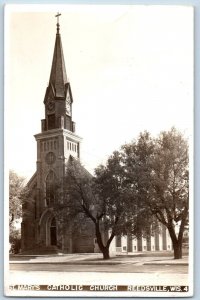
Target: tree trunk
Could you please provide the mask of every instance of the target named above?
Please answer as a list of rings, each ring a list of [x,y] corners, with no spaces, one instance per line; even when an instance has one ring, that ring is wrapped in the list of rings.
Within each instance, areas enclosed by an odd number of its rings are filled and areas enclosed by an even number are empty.
[[[105,259],[105,260],[110,258],[109,253],[109,248],[108,247],[104,247],[102,250],[103,255],[103,259]]]
[[[178,241],[175,242],[175,244],[172,240],[173,244],[174,252],[174,259],[181,259],[182,257],[182,242]]]
[[[105,246],[104,245],[102,240],[102,236],[100,230],[100,225],[98,220],[95,224],[95,229],[96,233],[97,243],[103,255],[103,259],[108,259],[110,258],[109,253],[109,245],[111,244],[109,244]]]
[[[174,252],[174,259],[181,259],[182,257],[182,240],[180,232],[179,233],[179,238],[177,238],[173,225],[169,226],[168,227],[169,233],[172,241]]]

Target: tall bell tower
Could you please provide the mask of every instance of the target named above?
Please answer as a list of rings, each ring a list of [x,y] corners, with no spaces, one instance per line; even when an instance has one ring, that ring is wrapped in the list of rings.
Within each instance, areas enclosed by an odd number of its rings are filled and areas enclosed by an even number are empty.
[[[42,185],[46,180],[49,173],[53,174],[59,178],[64,177],[64,167],[66,164],[70,155],[74,156],[76,158],[80,158],[80,146],[81,138],[75,134],[75,124],[72,119],[72,112],[73,98],[69,80],[68,81],[65,64],[61,40],[59,18],[60,14],[57,14],[57,30],[54,50],[52,63],[49,82],[44,98],[45,114],[45,119],[41,120],[41,133],[35,135],[37,143],[37,163],[38,187],[42,189]],[[43,202],[40,206],[46,206],[48,203]],[[49,202],[47,198],[45,202]]]
[[[67,164],[69,157],[80,158],[80,145],[81,139],[75,132],[75,124],[72,119],[72,112],[73,98],[70,83],[67,77],[60,33],[59,14],[57,14],[57,29],[52,63],[49,82],[44,98],[45,118],[41,122],[41,133],[34,135],[37,142],[37,190],[36,213],[36,217],[38,221],[38,229],[36,233],[37,242],[46,246],[50,246],[54,245],[66,248],[70,253],[70,241],[58,236],[58,229],[61,225],[52,212],[52,207],[56,204],[55,201],[60,201],[60,199],[55,198],[55,182],[61,182],[65,174]]]

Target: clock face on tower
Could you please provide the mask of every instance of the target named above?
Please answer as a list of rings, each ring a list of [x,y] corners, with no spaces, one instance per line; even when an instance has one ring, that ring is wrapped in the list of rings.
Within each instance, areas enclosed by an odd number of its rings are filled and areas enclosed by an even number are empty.
[[[49,112],[53,112],[55,108],[55,104],[53,100],[50,99],[47,103],[47,111]]]

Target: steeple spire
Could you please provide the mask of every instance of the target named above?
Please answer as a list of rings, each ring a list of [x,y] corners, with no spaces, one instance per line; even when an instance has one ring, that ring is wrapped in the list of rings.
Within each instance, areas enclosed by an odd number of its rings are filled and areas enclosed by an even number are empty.
[[[53,58],[49,83],[49,86],[52,86],[54,90],[55,94],[56,97],[61,98],[65,97],[65,90],[66,90],[65,86],[67,82],[67,76],[65,66],[63,51],[62,46],[61,38],[59,30],[60,30],[59,17],[62,14],[58,13],[55,17],[57,17],[57,31],[55,44]]]

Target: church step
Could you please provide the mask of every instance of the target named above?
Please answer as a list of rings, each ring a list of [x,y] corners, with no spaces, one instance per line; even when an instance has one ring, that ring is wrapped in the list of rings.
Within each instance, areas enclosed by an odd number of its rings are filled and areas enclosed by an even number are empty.
[[[42,246],[44,247],[39,247],[28,250],[25,250],[20,253],[22,255],[39,255],[52,254],[56,254],[61,251],[55,246]]]

